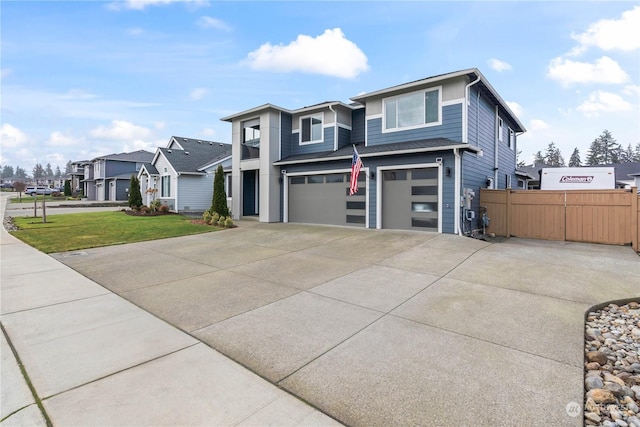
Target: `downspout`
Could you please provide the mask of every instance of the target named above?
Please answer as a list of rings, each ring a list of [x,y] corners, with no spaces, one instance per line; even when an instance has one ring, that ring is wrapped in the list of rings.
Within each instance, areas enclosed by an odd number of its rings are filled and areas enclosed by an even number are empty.
[[[482,79],[478,76],[474,81],[470,83],[465,86],[465,115],[463,127],[463,143],[469,143],[468,138],[468,112],[470,100],[470,87],[478,83]],[[476,136],[476,145],[478,145],[477,142],[477,133]]]
[[[458,235],[462,236],[463,234],[461,227],[461,214],[462,214],[460,205],[461,201],[461,177],[462,173],[461,166],[461,156],[458,148],[453,148],[454,156],[454,166],[455,170],[454,187],[455,188],[454,195],[454,210],[455,214],[454,223],[454,231],[457,230]]]
[[[499,107],[497,104],[495,107],[495,127],[494,150],[494,189],[498,189],[498,176],[499,154],[499,133],[502,129],[499,129]]]
[[[334,114],[334,151],[338,151],[338,119],[337,112],[334,110],[332,105],[327,106]]]

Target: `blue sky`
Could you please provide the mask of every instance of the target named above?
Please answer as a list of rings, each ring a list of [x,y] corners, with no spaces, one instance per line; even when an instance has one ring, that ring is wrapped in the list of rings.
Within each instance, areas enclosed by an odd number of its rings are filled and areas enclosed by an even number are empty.
[[[529,130],[518,139],[521,159],[529,163],[534,153],[554,141],[567,161],[576,146],[585,160],[590,143],[607,128],[624,147],[640,143],[640,5],[636,2],[519,1],[483,2],[291,2],[234,2],[154,0],[142,1],[1,1],[1,165],[20,166],[30,173],[36,163],[64,166],[68,160],[83,160],[106,154],[165,146],[172,135],[231,142],[231,126],[219,118],[269,102],[291,110],[329,100],[348,102],[352,96],[439,74],[477,66]]]

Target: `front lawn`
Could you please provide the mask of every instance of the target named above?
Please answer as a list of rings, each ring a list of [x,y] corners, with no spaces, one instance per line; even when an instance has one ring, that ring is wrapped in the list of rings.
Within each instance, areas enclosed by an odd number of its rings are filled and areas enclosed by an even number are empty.
[[[17,195],[9,201],[12,203],[33,203],[35,198],[39,204],[44,197],[46,201],[66,201],[68,197],[62,196],[41,195],[31,196],[23,193],[21,198]],[[77,199],[72,199],[75,200]]]
[[[110,245],[121,244],[209,232],[219,230],[219,228],[191,223],[190,219],[180,215],[142,216],[131,216],[119,211],[105,212],[47,215],[47,223],[42,223],[42,218],[24,217],[14,217],[13,221],[19,229],[10,233],[28,244],[46,253],[63,252]]]

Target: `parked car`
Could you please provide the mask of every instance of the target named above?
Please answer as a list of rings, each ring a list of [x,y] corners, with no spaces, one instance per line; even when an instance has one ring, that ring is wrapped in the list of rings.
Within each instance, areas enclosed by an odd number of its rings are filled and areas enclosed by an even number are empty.
[[[2,188],[13,188],[13,184],[9,183],[2,183],[0,186]]]
[[[47,187],[36,187],[32,186],[26,188],[25,193],[31,196],[38,195],[50,195],[55,191],[51,188]]]

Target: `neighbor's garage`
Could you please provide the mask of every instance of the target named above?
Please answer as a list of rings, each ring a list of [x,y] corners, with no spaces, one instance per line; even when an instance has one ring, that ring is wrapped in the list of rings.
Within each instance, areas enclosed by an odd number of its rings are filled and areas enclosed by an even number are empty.
[[[349,195],[350,179],[350,172],[340,173],[317,174],[300,176],[289,176],[288,181],[288,222],[356,226],[364,227],[366,223],[366,177],[364,173],[360,173],[358,178],[358,192],[351,196]]]
[[[382,172],[382,228],[389,229],[408,229],[438,232],[439,216],[439,184],[438,180],[439,170],[437,166],[427,168],[386,170]]]

